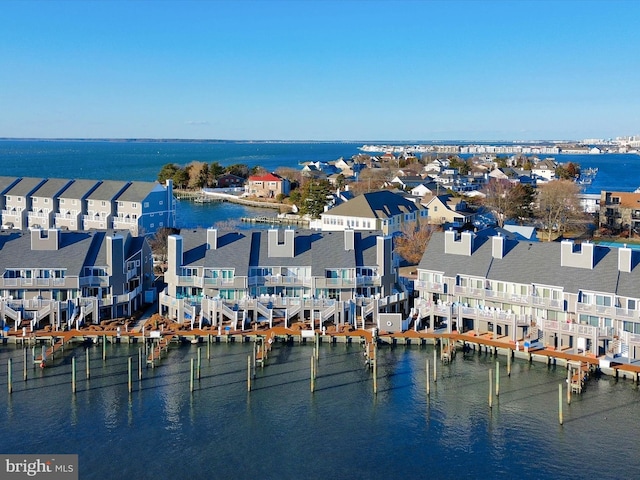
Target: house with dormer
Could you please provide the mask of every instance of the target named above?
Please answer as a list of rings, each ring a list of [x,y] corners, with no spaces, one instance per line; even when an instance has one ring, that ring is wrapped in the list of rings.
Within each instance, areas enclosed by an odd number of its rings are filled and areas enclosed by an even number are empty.
[[[250,176],[245,186],[245,194],[252,196],[263,198],[275,198],[281,194],[288,195],[290,191],[290,184],[289,180],[274,173],[266,173],[266,174]]]
[[[487,231],[459,233],[452,230],[433,235],[418,268],[418,277],[415,283],[418,298],[415,304],[421,319],[420,328],[446,325],[447,330],[504,337],[526,348],[550,348],[570,353],[602,358],[601,363],[607,365],[611,362],[633,362],[640,359],[640,294],[637,287],[640,282],[640,252],[627,247],[605,247],[586,242],[579,245],[569,239],[559,242],[540,242],[520,241]]]

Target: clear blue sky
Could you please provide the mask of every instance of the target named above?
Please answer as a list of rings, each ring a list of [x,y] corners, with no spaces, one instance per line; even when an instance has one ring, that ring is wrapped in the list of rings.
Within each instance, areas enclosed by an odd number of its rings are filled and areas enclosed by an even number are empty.
[[[258,139],[324,140],[468,140],[575,139],[640,134],[640,1],[508,1],[347,1],[268,1],[122,1],[27,1],[3,0],[0,9],[0,137]]]

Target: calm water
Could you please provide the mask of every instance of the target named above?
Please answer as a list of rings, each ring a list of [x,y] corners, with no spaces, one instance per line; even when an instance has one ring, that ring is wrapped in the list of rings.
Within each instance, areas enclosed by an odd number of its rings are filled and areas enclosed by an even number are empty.
[[[209,162],[217,161],[224,166],[240,163],[251,166],[260,165],[271,172],[280,166],[297,167],[304,161],[330,161],[342,157],[349,158],[359,152],[360,143],[272,143],[238,142],[121,142],[95,141],[89,142],[67,141],[6,141],[0,141],[0,175],[154,181],[163,164],[172,163],[183,165],[195,160]],[[599,193],[601,189],[631,191],[640,186],[640,155],[564,155],[555,157],[562,162],[575,161],[585,168],[598,166],[599,172],[594,182],[585,190],[589,193]],[[229,219],[277,214],[273,210],[249,208],[228,204],[195,205],[189,202],[180,202],[177,211],[178,224],[182,227],[205,227]]]
[[[62,360],[43,371],[28,365],[30,379],[22,381],[22,350],[9,345],[0,348],[0,401],[1,451],[9,453],[79,453],[81,478],[360,478],[365,479],[422,478],[636,478],[640,467],[640,446],[636,441],[640,393],[634,383],[605,377],[590,380],[584,393],[563,406],[564,426],[557,424],[558,384],[565,382],[565,368],[515,360],[510,378],[506,376],[503,357],[500,395],[488,409],[488,372],[497,358],[482,354],[460,355],[448,366],[439,365],[438,380],[427,399],[425,389],[425,358],[433,359],[432,347],[380,347],[378,395],[373,394],[372,374],[365,366],[360,346],[322,345],[316,391],[310,394],[309,367],[312,346],[276,344],[267,366],[258,371],[251,394],[246,392],[246,366],[251,344],[218,344],[211,347],[212,359],[206,360],[206,346],[202,348],[202,375],[193,394],[189,392],[190,359],[197,357],[197,346],[174,347],[155,369],[144,369],[142,382],[137,380],[137,345],[109,345],[105,364],[101,358],[101,346],[91,347],[91,380],[85,381],[85,347],[78,346]],[[7,358],[14,358],[14,393],[9,397],[6,388]],[[127,394],[127,356],[134,356],[134,392]],[[78,385],[76,395],[71,394],[71,354],[77,357]]]
[[[349,143],[292,143],[210,142],[121,142],[96,141],[90,142],[66,141],[6,141],[0,141],[0,175],[150,181],[155,181],[162,166],[168,163],[186,165],[193,161],[203,161],[209,163],[216,161],[225,166],[241,163],[250,166],[259,165],[272,172],[282,165],[298,168],[299,161],[329,161],[343,157],[348,158],[357,153],[361,144]],[[199,205],[188,202],[179,202],[177,209],[177,222],[180,227],[207,227],[228,219],[238,219],[242,217],[275,216],[277,212],[271,209],[259,209],[224,203]]]

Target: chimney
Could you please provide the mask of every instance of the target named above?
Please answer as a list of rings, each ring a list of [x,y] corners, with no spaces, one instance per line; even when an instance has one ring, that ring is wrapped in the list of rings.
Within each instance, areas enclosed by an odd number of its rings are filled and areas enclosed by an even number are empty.
[[[582,243],[579,250],[575,248],[573,240],[563,240],[561,243],[561,266],[566,267],[564,266],[587,269],[593,269],[594,265],[594,244],[587,242]]]
[[[112,287],[117,290],[120,285],[124,284],[126,280],[123,282],[125,267],[124,240],[123,236],[119,234],[106,235],[106,259],[110,274],[113,278]],[[114,293],[118,294],[123,293],[122,291],[117,291]]]
[[[459,255],[471,256],[473,249],[473,241],[474,233],[466,231],[461,234],[459,238],[458,237],[457,232],[450,228],[449,230],[445,232],[445,253]]]
[[[182,236],[178,235],[168,235],[167,273],[177,276],[182,266],[183,254],[183,240]]]
[[[346,229],[344,232],[344,249],[347,251],[354,250],[355,248],[355,233],[353,229]]]
[[[59,229],[32,229],[30,234],[31,244],[31,250],[38,251],[56,251],[59,249],[61,232]]]
[[[292,229],[281,230],[275,229],[270,229],[268,232],[268,257],[274,257],[295,258],[295,241],[294,237],[295,233]],[[284,236],[283,241],[279,241],[283,234]]]
[[[618,271],[623,272],[630,273],[632,269],[632,249],[628,248],[625,243],[623,248],[618,248]]]
[[[217,248],[217,229],[213,228],[208,228],[207,231],[207,238],[206,249],[209,250],[216,250]]]
[[[492,257],[496,259],[503,259],[505,252],[505,238],[499,232],[498,235],[492,237]]]

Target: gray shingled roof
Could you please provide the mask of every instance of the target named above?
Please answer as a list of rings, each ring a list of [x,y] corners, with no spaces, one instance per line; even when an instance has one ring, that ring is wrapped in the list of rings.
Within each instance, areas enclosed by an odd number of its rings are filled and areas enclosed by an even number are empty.
[[[38,185],[45,180],[41,178],[23,177],[18,183],[8,190],[5,194],[8,195],[22,196],[25,197],[30,195]]]
[[[414,212],[420,208],[416,204],[406,199],[402,196],[386,190],[380,191],[365,193],[357,196],[350,200],[327,211],[325,214],[365,218],[378,218],[387,219],[399,214]]]
[[[97,186],[100,182],[96,180],[75,180],[63,193],[61,197],[72,199],[81,199],[90,192],[93,188]]]
[[[33,192],[32,196],[51,198],[58,196],[63,190],[71,184],[72,180],[66,179],[48,179],[47,181],[34,192]]]
[[[158,186],[159,184],[151,182],[140,182],[136,181],[131,183],[127,188],[118,198],[119,201],[140,202],[144,200],[154,188]]]
[[[418,268],[443,272],[446,277],[454,277],[459,274],[523,284],[537,284],[563,287],[566,292],[576,293],[580,290],[586,290],[615,293],[622,296],[640,298],[640,252],[633,250],[632,273],[618,272],[618,257],[616,248],[595,246],[595,265],[592,270],[580,268],[560,266],[560,242],[519,242],[507,239],[505,249],[507,253],[502,259],[492,259],[491,238],[478,234],[474,240],[475,249],[471,256],[444,253],[444,233],[435,233],[432,237]]]
[[[87,198],[89,199],[98,200],[110,201],[115,200],[120,192],[126,187],[129,182],[106,180],[101,183],[99,187],[92,192]]]
[[[203,266],[209,268],[234,268],[237,275],[247,275],[250,267],[257,266],[266,267],[289,266],[311,266],[313,276],[324,276],[325,268],[353,268],[357,266],[376,266],[376,238],[381,232],[354,232],[355,250],[349,251],[344,250],[344,232],[322,232],[300,229],[295,231],[295,257],[269,257],[268,252],[268,230],[232,232],[218,231],[218,249],[206,250],[206,229],[197,230],[182,230],[180,234],[183,238],[183,261],[185,266]]]
[[[0,194],[4,194],[7,189],[15,182],[19,179],[16,177],[14,177],[0,176]]]

